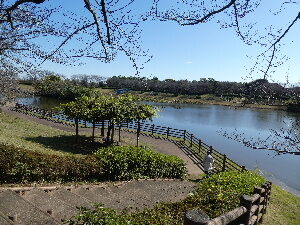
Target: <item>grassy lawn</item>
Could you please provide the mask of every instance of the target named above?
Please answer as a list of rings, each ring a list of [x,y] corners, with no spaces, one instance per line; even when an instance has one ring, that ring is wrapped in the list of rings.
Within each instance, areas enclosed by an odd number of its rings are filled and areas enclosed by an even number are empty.
[[[34,151],[40,151],[46,153],[56,154],[69,153],[86,153],[86,150],[96,146],[91,146],[89,139],[90,134],[87,134],[87,136],[81,136],[78,143],[76,143],[75,137],[74,133],[60,130],[48,126],[42,125],[37,123],[0,112],[0,143],[4,143],[15,146]]]
[[[267,209],[267,214],[265,215],[263,225],[299,225],[300,223],[300,197],[298,197],[287,192],[276,185],[272,185],[272,192],[270,201],[269,205]]]

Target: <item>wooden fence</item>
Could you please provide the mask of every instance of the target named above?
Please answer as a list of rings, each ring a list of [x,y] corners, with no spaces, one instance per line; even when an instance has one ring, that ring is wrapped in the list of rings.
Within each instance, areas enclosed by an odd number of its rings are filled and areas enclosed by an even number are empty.
[[[216,150],[202,141],[193,134],[188,132],[187,130],[176,129],[174,128],[145,123],[146,122],[125,122],[117,125],[118,130],[126,130],[130,132],[136,132],[140,129],[141,134],[151,136],[162,138],[173,142],[191,156],[195,159],[195,163],[200,167],[205,156],[208,150],[212,150],[212,155],[215,161],[214,165],[215,167],[215,172],[218,172],[228,170],[236,170],[241,171],[245,170],[245,167],[238,164],[230,159],[225,155]],[[47,110],[22,104],[16,104],[14,110],[40,118],[58,123],[62,123],[71,126],[75,126],[75,119],[69,118],[61,112],[51,110]],[[80,127],[90,127],[93,125],[89,122],[82,120],[78,120]],[[106,128],[109,122],[107,121],[101,121],[96,123],[96,127],[99,128],[103,126]]]
[[[240,207],[234,209],[218,217],[211,219],[202,211],[197,209],[188,211],[185,216],[185,225],[255,225],[263,221],[263,216],[266,212],[271,193],[271,188],[272,182],[267,182],[261,187],[256,187],[252,196],[242,195],[240,202]]]

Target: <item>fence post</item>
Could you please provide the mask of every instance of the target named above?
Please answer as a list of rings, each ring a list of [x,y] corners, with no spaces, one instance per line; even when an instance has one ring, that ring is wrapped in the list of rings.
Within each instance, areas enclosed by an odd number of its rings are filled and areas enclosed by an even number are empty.
[[[239,221],[239,224],[249,224],[251,218],[251,214],[252,202],[251,196],[243,195],[240,200],[240,205],[245,207],[247,210],[247,212],[241,217],[241,221]]]
[[[224,155],[223,162],[222,171],[225,171],[226,169],[226,165],[227,157],[225,153]]]
[[[155,125],[153,123],[152,125],[151,132],[152,136],[154,133],[154,129]]]
[[[183,137],[185,143],[186,140],[186,130],[183,131]]]
[[[192,144],[193,134],[191,134],[190,143],[190,147],[192,147]]]
[[[253,225],[257,225],[259,222],[260,220],[261,222],[262,216],[259,221],[259,217],[258,217],[260,213],[259,209],[260,209],[261,202],[260,202],[262,195],[263,189],[259,187],[255,187],[254,192],[255,194],[259,194],[260,196],[259,200],[258,198],[258,204],[257,202],[258,207],[257,210],[253,215],[257,216],[257,218]]]
[[[271,184],[273,183],[269,182],[263,185],[264,189],[265,187],[266,192],[265,197],[264,195],[265,199],[263,211],[264,215],[266,213],[267,205],[269,200],[271,189]]]
[[[199,154],[201,151],[202,143],[200,139],[199,140],[198,148],[199,150]]]
[[[169,137],[169,132],[170,128],[168,126],[167,131],[167,140]]]

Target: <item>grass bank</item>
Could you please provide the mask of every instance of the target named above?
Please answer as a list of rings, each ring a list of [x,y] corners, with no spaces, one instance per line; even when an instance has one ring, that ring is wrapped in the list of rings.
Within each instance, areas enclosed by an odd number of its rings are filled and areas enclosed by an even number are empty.
[[[85,153],[84,149],[84,145],[87,144],[87,136],[83,135],[79,145],[75,142],[75,138],[73,133],[60,130],[47,126],[40,124],[1,112],[0,113],[0,143],[3,143],[30,150],[44,153],[49,154],[56,154],[58,155],[68,153]]]
[[[298,197],[282,189],[278,186],[273,184],[272,187],[272,192],[270,202],[265,216],[262,225],[299,225],[300,223],[300,197]]]

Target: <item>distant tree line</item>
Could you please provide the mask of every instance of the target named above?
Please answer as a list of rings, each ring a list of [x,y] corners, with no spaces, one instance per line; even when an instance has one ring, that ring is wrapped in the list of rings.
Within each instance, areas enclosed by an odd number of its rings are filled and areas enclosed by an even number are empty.
[[[212,78],[202,78],[198,81],[179,80],[167,79],[160,81],[155,77],[151,79],[145,78],[117,76],[113,76],[106,81],[107,86],[118,89],[122,88],[126,88],[137,91],[144,91],[168,93],[176,95],[199,95],[212,94],[217,96],[232,97],[243,97],[257,99],[289,99],[292,97],[299,96],[300,92],[300,88],[286,88],[279,84],[269,82],[265,79],[260,79],[247,83],[223,81],[217,81]]]

